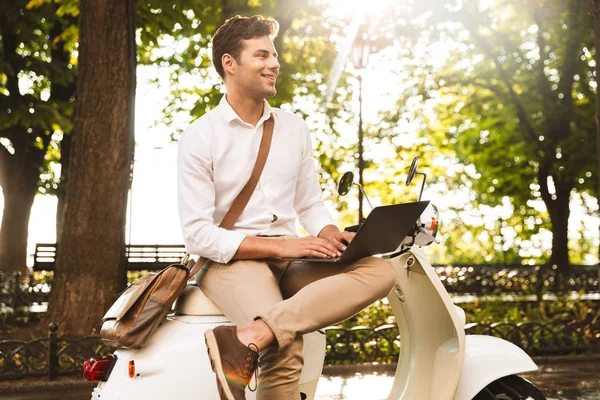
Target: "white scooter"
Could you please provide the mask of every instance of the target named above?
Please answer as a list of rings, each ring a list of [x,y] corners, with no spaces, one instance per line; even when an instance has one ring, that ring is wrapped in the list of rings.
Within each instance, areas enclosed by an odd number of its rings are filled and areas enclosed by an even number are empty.
[[[387,256],[397,275],[397,284],[388,297],[399,328],[402,343],[393,385],[387,400],[519,400],[524,399],[545,400],[545,396],[530,383],[514,374],[538,370],[537,366],[527,354],[515,345],[499,338],[464,334],[465,312],[454,305],[434,270],[417,247],[437,242],[436,238],[439,216],[436,208],[430,205],[416,222],[414,230],[403,240],[396,252]],[[92,400],[171,399],[185,400],[198,399],[219,400],[214,374],[211,368],[203,336],[206,330],[229,322],[220,310],[206,297],[195,283],[191,283],[174,306],[174,311],[150,338],[142,350],[118,349],[113,355],[86,362],[84,376],[99,383],[92,393]],[[301,399],[314,399],[325,356],[325,336],[320,331],[304,335],[304,356],[305,362],[300,381]],[[342,195],[348,192],[353,180],[351,173],[347,173],[341,181],[338,189]],[[414,158],[407,181],[407,186],[416,174],[423,175],[421,195],[426,178],[424,174],[417,171],[418,159]],[[246,399],[251,400],[256,398],[255,392],[246,389]]]

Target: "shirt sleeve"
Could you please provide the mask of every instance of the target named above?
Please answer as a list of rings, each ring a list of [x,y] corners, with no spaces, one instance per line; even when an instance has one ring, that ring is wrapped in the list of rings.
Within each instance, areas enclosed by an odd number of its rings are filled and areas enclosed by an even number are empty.
[[[185,245],[187,250],[190,254],[199,255],[220,263],[227,263],[233,258],[245,236],[241,233],[221,228],[214,224],[215,200],[215,194],[210,143],[201,133],[196,126],[192,125],[185,131],[180,140],[178,150],[177,178],[178,182],[178,211]]]
[[[313,156],[313,148],[311,139],[305,122],[303,120],[303,129],[304,143],[300,168],[296,185],[296,190],[294,202],[294,206],[298,215],[301,224],[311,236],[317,236],[324,227],[328,225],[336,225],[326,208],[323,201],[317,173],[315,167],[315,160]]]

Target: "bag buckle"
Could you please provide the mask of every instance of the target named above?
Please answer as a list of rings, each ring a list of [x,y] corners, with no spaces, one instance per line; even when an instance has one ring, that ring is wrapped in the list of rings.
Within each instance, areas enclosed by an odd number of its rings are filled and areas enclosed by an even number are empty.
[[[186,253],[184,257],[182,259],[181,264],[183,265],[187,265],[187,264],[189,260],[191,255],[188,253]]]

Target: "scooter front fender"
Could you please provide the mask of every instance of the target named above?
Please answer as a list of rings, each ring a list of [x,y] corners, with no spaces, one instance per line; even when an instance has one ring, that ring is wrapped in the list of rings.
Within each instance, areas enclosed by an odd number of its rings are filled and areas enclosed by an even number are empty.
[[[486,386],[495,380],[505,376],[537,370],[537,366],[529,356],[519,347],[505,340],[495,337],[479,335],[466,335],[465,340],[465,353],[462,371],[454,400],[470,400]]]

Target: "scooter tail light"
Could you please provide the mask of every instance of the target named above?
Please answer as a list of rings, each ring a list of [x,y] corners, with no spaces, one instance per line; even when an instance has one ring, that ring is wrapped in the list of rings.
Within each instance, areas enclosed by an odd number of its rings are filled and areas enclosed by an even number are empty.
[[[113,364],[116,360],[116,356],[108,355],[110,356],[105,356],[97,360],[92,358],[84,362],[83,367],[83,378],[89,381],[93,382],[106,381],[112,369]]]
[[[129,378],[134,378],[135,376],[135,362],[134,360],[130,360],[128,366],[128,372]]]

